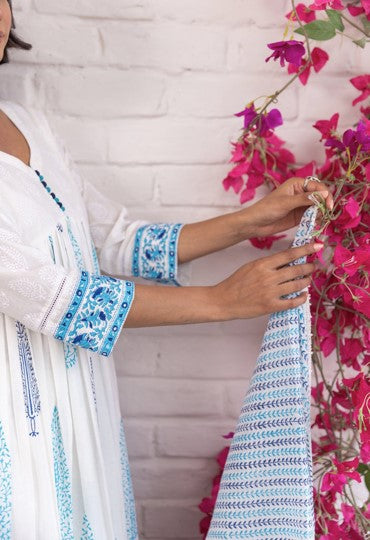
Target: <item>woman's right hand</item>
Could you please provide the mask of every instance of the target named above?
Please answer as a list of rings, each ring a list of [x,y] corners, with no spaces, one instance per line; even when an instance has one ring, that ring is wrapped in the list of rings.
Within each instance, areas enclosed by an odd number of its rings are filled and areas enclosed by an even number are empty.
[[[285,299],[280,296],[302,290],[310,284],[312,274],[316,266],[312,263],[288,265],[292,261],[317,252],[322,248],[322,244],[310,243],[300,247],[289,248],[281,252],[245,264],[227,278],[213,287],[214,297],[222,314],[221,318],[225,320],[254,318],[263,315],[296,307],[304,303],[307,297],[306,291],[294,298]]]

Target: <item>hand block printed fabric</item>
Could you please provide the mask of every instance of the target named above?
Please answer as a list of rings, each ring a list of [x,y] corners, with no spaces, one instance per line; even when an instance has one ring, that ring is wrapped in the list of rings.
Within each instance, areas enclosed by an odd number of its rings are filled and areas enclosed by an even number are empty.
[[[311,349],[311,335],[309,297],[306,302],[295,308],[277,312],[270,315],[260,352],[247,394],[245,398],[226,462],[207,540],[223,539],[301,540],[314,538],[313,482],[310,425]],[[309,241],[315,222],[317,207],[312,206],[305,211],[293,242],[292,246],[301,246]],[[305,262],[305,258],[300,258],[290,264],[300,264]],[[292,293],[285,297],[291,298],[300,293]]]

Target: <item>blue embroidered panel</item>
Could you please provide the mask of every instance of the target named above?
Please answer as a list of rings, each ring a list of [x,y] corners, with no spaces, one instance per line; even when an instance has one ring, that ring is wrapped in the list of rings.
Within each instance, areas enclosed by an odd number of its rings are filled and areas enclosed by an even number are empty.
[[[120,452],[121,458],[122,480],[122,485],[125,507],[125,523],[128,540],[137,540],[138,536],[134,496],[133,492],[132,481],[128,459],[127,449],[124,431],[123,421],[121,418],[120,433]]]
[[[305,303],[295,308],[274,313],[270,316],[251,382],[243,404],[222,477],[219,491],[207,539],[313,540],[314,536],[314,516],[310,416],[311,332],[309,302],[308,298]],[[317,208],[309,207],[304,213],[292,246],[304,245],[309,239],[314,226]],[[302,258],[293,263],[302,263],[306,260]],[[300,293],[293,293],[285,296],[293,297]]]
[[[95,540],[95,539],[91,526],[87,517],[85,513],[83,517],[82,531],[81,536],[81,540]]]
[[[52,423],[51,427],[52,433],[52,443],[54,463],[54,476],[57,501],[59,513],[61,538],[64,540],[73,540],[73,513],[70,476],[67,463],[63,442],[58,412],[57,407],[54,407]]]
[[[29,435],[34,437],[38,435],[36,428],[36,417],[39,415],[41,406],[38,385],[33,365],[31,349],[26,329],[23,324],[18,321],[15,322],[17,333],[18,349],[22,379],[24,402],[25,406],[26,416],[29,420],[30,424],[30,431]]]
[[[98,258],[95,246],[92,240],[91,241],[91,248],[93,265],[94,269],[94,273],[100,275],[100,267]]]
[[[69,342],[74,345],[86,348],[105,356],[110,354],[128,314],[134,297],[134,282],[119,280],[111,277],[94,275],[82,270],[80,280],[68,309],[62,317],[54,336],[55,338]]]
[[[2,424],[0,421],[0,538],[6,540],[11,540],[11,506],[12,508],[11,499],[12,494],[11,475],[11,462],[10,453],[6,441]]]
[[[159,223],[145,225],[139,228],[136,233],[134,245],[134,250],[132,266],[132,275],[163,283],[171,283],[178,286],[180,285],[177,281],[177,251],[179,235],[184,224],[174,224]]]

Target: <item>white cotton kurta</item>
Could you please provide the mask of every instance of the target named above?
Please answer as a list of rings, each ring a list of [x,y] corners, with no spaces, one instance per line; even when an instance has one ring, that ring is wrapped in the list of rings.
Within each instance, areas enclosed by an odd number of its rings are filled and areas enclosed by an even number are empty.
[[[151,224],[144,220],[128,221],[126,209],[105,197],[78,175],[62,143],[54,136],[45,115],[40,111],[0,99],[0,108],[26,137],[31,151],[30,167],[14,156],[0,151],[0,515],[0,538],[4,540],[55,540],[60,539],[137,540],[135,510],[112,351],[134,299],[135,285],[129,276],[139,276],[159,282],[179,285],[189,281],[189,264],[183,265],[179,278],[177,264],[177,243],[182,224]]]

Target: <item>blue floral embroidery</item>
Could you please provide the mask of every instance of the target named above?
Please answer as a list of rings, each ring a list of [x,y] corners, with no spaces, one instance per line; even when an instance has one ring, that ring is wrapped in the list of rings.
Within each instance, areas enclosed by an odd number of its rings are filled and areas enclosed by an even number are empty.
[[[94,535],[91,526],[87,517],[84,513],[83,520],[82,529],[81,540],[94,540]]]
[[[49,243],[50,252],[52,259],[55,265],[56,262],[56,259],[55,254],[54,245],[52,236],[49,235],[48,237]]]
[[[61,538],[64,540],[74,540],[73,531],[72,518],[73,514],[72,507],[72,501],[70,477],[65,453],[63,443],[58,411],[56,406],[54,407],[52,423],[51,427],[52,431],[52,441],[54,464],[54,477],[56,490],[56,494],[59,513]]]
[[[100,268],[97,254],[95,246],[92,240],[91,241],[91,248],[92,256],[94,271],[95,274],[100,275]]]
[[[11,536],[11,498],[12,494],[11,477],[11,462],[10,453],[6,441],[1,421],[0,423],[0,538],[6,540],[10,540]]]
[[[125,438],[123,421],[121,418],[120,429],[120,451],[121,459],[122,481],[122,485],[125,507],[125,521],[128,540],[137,540],[138,536],[136,516],[135,505],[130,469],[128,461],[127,447]]]
[[[68,234],[73,248],[75,260],[78,268],[81,270],[85,269],[84,268],[84,264],[82,252],[80,247],[73,232],[71,222],[69,217],[67,215],[67,224]]]
[[[170,283],[180,286],[176,280],[177,272],[177,247],[179,235],[184,224],[174,224],[158,223],[141,226],[137,231],[135,236],[133,260],[132,265],[132,275],[159,282],[166,283]]]
[[[23,391],[26,415],[30,422],[30,426],[31,432],[28,434],[33,437],[38,435],[36,428],[36,419],[41,409],[39,391],[36,377],[33,365],[32,355],[29,341],[26,329],[23,324],[18,321],[14,324],[16,325],[18,344],[18,348],[22,379]]]
[[[110,277],[93,275],[83,270],[80,275],[80,280],[67,312],[64,314],[54,335],[57,339],[67,341],[75,345],[86,348],[105,356],[109,355],[118,337],[121,328],[125,321],[133,300],[135,287],[133,282],[120,280]]]
[[[67,368],[68,369],[72,367],[76,364],[77,360],[78,353],[77,352],[77,347],[70,343],[66,342],[63,343],[64,347],[65,364]]]

